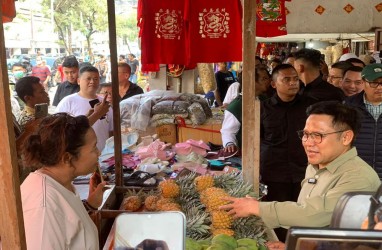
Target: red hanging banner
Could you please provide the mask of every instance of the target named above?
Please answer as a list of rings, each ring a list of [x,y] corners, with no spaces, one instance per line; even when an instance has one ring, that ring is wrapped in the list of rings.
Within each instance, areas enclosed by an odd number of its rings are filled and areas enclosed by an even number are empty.
[[[2,23],[11,22],[16,15],[15,2],[14,0],[2,0]]]
[[[257,0],[256,21],[256,35],[262,37],[272,37],[279,36],[287,34],[286,27],[286,19],[285,0]]]
[[[191,63],[206,63],[232,61],[242,61],[242,9],[240,0],[187,0],[186,20],[188,29],[187,33],[188,37],[187,41],[189,50],[188,55]]]
[[[162,0],[158,1],[146,0],[140,0],[138,11],[138,26],[140,27],[141,45],[142,53],[141,58],[142,64],[177,64],[186,65],[186,50],[184,16],[185,2],[181,0]]]

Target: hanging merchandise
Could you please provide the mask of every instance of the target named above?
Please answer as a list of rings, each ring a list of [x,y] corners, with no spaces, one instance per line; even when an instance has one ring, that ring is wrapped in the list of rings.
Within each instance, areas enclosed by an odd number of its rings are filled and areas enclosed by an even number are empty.
[[[140,28],[142,54],[141,58],[142,64],[179,64],[186,65],[186,50],[184,16],[185,1],[175,0],[163,0],[159,1],[147,0],[140,0],[138,8],[138,25]]]
[[[256,35],[262,37],[272,37],[279,36],[287,34],[286,25],[286,19],[285,0],[256,0],[257,5],[256,16]]]
[[[168,68],[167,75],[171,77],[178,78],[181,76],[185,68],[185,66],[183,65],[172,64],[168,64],[167,67]]]
[[[189,50],[190,61],[196,63],[200,63],[234,61],[242,61],[242,9],[240,0],[185,0],[189,3],[185,5],[187,6],[186,21],[188,25],[187,39]]]
[[[15,0],[2,0],[2,23],[11,22],[16,15],[15,4]]]

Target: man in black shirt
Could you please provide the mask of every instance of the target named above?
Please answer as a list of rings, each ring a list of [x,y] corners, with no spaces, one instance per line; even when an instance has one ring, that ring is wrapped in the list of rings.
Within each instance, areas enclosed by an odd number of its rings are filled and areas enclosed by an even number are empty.
[[[140,94],[143,94],[143,89],[136,84],[133,83],[129,81],[129,80],[131,73],[131,69],[128,63],[119,62],[121,63],[118,63],[118,72],[119,88],[119,92],[121,99],[122,100],[126,99],[132,96]]]
[[[79,73],[79,64],[75,56],[67,56],[62,64],[63,68],[63,72],[66,80],[58,86],[52,105],[57,106],[60,101],[65,97],[71,94],[76,93],[79,91],[79,86],[77,82],[78,77]]]
[[[215,92],[214,90],[215,97],[216,103],[217,101],[218,106],[222,106],[223,101],[226,95],[228,89],[231,84],[235,82],[235,79],[233,75],[227,68],[227,63],[223,62],[222,62],[218,64],[219,70],[219,71],[215,73],[215,77],[217,86]]]
[[[300,192],[301,186],[301,182],[304,178],[307,164],[307,158],[304,149],[296,132],[304,128],[307,115],[305,112],[307,105],[298,94],[300,85],[298,75],[293,66],[289,64],[282,64],[277,66],[273,69],[271,85],[277,92],[270,98],[261,102],[261,115],[260,120],[261,126],[260,133],[261,151],[260,162],[262,182],[268,186],[268,194],[265,198],[266,201],[296,201]],[[286,230],[280,229],[276,229],[275,231],[280,241],[285,241],[286,234]]]
[[[320,61],[321,53],[317,50],[304,48],[299,50],[300,51],[295,52],[295,59],[294,66],[297,72],[302,83],[302,87],[300,93],[304,97],[310,98],[311,104],[322,101],[328,101],[332,100],[343,101],[344,99],[344,95],[342,91],[338,88],[323,80],[320,74]]]

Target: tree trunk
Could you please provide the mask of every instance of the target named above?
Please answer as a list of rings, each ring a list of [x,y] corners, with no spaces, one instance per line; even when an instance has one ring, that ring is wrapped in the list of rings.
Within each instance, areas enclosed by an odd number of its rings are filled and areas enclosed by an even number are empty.
[[[94,57],[91,45],[91,38],[90,36],[86,36],[87,44],[88,48],[89,58],[90,62],[93,62],[94,61]]]
[[[67,28],[68,32],[67,30],[68,34],[68,51],[69,55],[70,55],[74,54],[72,52],[72,31],[71,26]]]

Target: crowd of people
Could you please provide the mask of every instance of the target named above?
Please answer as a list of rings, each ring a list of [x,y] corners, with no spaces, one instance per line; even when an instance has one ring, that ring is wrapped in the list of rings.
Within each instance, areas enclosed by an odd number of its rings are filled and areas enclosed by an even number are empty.
[[[376,191],[381,182],[382,176],[380,157],[382,142],[380,138],[382,106],[382,65],[377,63],[366,65],[355,57],[335,63],[327,72],[323,66],[320,52],[313,49],[302,49],[287,57],[284,63],[272,62],[274,67],[267,67],[260,58],[256,58],[255,82],[256,94],[261,103],[260,113],[260,170],[261,182],[268,186],[268,193],[261,203],[252,198],[231,199],[232,204],[222,207],[238,217],[248,216],[253,214],[261,216],[269,228],[274,228],[279,239],[285,242],[286,228],[292,226],[312,226],[320,227],[329,225],[332,212],[338,199],[343,193],[353,191]],[[223,143],[227,152],[235,152],[241,147],[242,95],[237,91],[237,97],[227,106],[221,131]],[[357,176],[364,176],[360,180]]]
[[[268,194],[262,202],[252,197],[228,198],[229,204],[220,207],[236,217],[259,215],[270,229],[275,229],[280,241],[285,241],[286,227],[295,226],[328,227],[336,203],[342,194],[352,191],[376,191],[381,184],[382,172],[382,159],[379,153],[382,149],[381,131],[382,95],[382,64],[359,65],[357,61],[337,63],[327,73],[322,65],[320,52],[313,49],[302,49],[288,57],[284,63],[274,60],[270,69],[257,57],[255,73],[256,95],[261,102],[261,125],[260,138],[261,146],[260,167],[261,181],[268,186]],[[98,157],[107,140],[113,133],[113,126],[111,85],[107,81],[107,66],[80,65],[74,55],[63,60],[62,69],[65,79],[58,88],[52,104],[56,107],[55,113],[39,120],[34,120],[36,104],[49,103],[49,98],[45,90],[45,80],[34,76],[24,76],[22,68],[14,67],[14,74],[19,76],[16,85],[17,94],[25,104],[25,108],[18,118],[22,130],[31,131],[29,136],[25,139],[20,156],[24,164],[32,165],[38,169],[26,177],[21,187],[26,236],[28,248],[65,248],[98,249],[98,234],[87,213],[101,205],[104,184],[91,180],[88,200],[81,201],[72,183],[75,177],[95,172],[98,162]],[[236,84],[235,76],[227,68],[227,63],[219,63],[219,69],[216,74],[217,86],[215,94],[217,104],[227,106],[221,132],[224,149],[232,153],[241,149],[241,124],[244,117],[242,110],[242,89],[240,73]],[[142,89],[133,82],[139,66],[131,66],[122,55],[118,64],[119,100],[143,93]],[[268,243],[270,250],[283,245],[279,243]],[[136,60],[131,54],[127,60],[132,61]],[[35,125],[33,131],[27,128]]]

